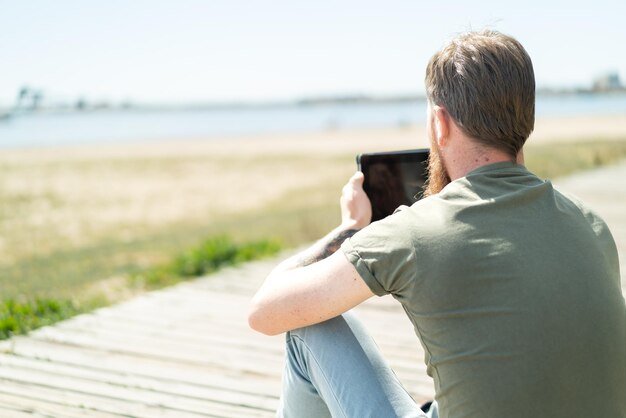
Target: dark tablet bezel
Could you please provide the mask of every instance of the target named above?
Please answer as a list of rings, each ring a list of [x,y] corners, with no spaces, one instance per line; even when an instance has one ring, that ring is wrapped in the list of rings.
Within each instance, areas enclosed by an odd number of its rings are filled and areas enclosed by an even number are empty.
[[[423,169],[422,173],[425,181],[428,173],[427,165],[429,149],[416,149],[396,151],[367,153],[357,155],[356,160],[359,171],[363,172],[365,176],[363,187],[372,204],[373,214],[372,222],[384,218],[392,213],[382,213],[374,207],[380,201],[377,196],[373,195],[370,186],[370,179],[368,179],[368,167],[372,164],[378,164],[382,163],[386,165],[393,165],[411,163],[415,163],[417,168],[421,165]],[[415,203],[404,201],[398,203],[398,206],[405,204]],[[422,197],[418,190],[418,196],[415,201]]]

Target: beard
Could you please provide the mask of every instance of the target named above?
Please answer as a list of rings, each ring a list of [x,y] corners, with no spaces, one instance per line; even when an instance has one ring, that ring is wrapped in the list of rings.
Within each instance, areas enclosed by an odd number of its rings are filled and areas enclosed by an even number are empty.
[[[423,196],[426,197],[438,194],[445,186],[451,182],[451,180],[445,167],[438,147],[435,141],[431,141],[431,148],[428,160],[428,178],[424,186],[424,192]]]

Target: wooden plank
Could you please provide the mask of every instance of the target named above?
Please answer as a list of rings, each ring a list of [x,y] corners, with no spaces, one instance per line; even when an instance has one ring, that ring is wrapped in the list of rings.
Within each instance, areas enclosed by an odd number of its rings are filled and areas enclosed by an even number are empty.
[[[226,371],[235,364],[241,372],[280,376],[282,367],[276,365],[282,363],[282,357],[265,354],[261,352],[257,353],[246,350],[235,352],[214,347],[209,350],[190,347],[172,342],[161,342],[157,345],[133,339],[127,342],[118,340],[114,341],[95,338],[79,333],[73,334],[51,327],[36,333],[31,338],[39,340],[52,341],[66,345],[89,348],[98,348],[115,353],[125,353],[134,355],[138,357],[151,357],[156,359],[183,362],[188,364],[209,366]]]
[[[175,382],[186,382],[201,386],[218,387],[233,391],[270,396],[275,396],[279,393],[280,383],[274,376],[244,373],[240,370],[236,369],[236,365],[226,373],[222,370],[200,365],[184,363],[176,360],[165,360],[131,355],[127,353],[112,353],[97,347],[92,348],[70,347],[56,342],[40,341],[25,337],[13,338],[10,355],[97,370],[112,370],[122,373],[131,373],[135,375]]]
[[[120,345],[119,349],[126,347],[134,349],[147,346],[152,350],[155,344],[159,344],[159,349],[164,353],[169,353],[170,351],[185,350],[186,354],[222,354],[227,355],[239,353],[244,357],[250,357],[252,350],[257,360],[282,361],[284,354],[282,344],[276,345],[258,345],[247,342],[243,339],[231,339],[227,337],[217,338],[204,337],[192,338],[176,338],[167,334],[121,332],[104,326],[96,328],[70,327],[58,326],[44,329],[32,334],[33,338],[49,339],[63,341],[83,340],[88,341],[92,339],[98,340],[102,339],[107,346]]]
[[[211,401],[179,396],[167,393],[156,393],[152,391],[119,386],[104,382],[95,382],[87,380],[53,375],[36,370],[20,369],[9,367],[2,367],[0,371],[0,392],[50,401],[56,399],[62,400],[64,404],[75,406],[86,405],[91,409],[107,412],[137,416],[151,417],[156,415],[163,416],[202,416],[227,418],[240,416],[244,410],[247,416],[253,416],[266,415],[268,411],[264,411],[257,408],[250,408],[243,405],[235,406]]]
[[[167,381],[156,377],[147,377],[119,371],[88,368],[78,366],[62,364],[8,355],[0,355],[0,367],[7,367],[29,371],[35,371],[52,376],[61,376],[74,379],[98,382],[131,389],[138,389],[158,393],[169,394],[188,398],[211,401],[229,405],[249,407],[269,411],[274,411],[278,404],[278,397],[247,393],[217,386],[198,385],[191,382],[175,381],[171,380]]]
[[[86,417],[97,418],[117,418],[129,415],[109,413],[88,408],[84,406],[75,406],[64,404],[55,400],[49,401],[41,400],[27,394],[15,395],[11,393],[2,393],[2,387],[0,383],[0,415],[2,418],[11,417],[45,417],[82,418]]]
[[[144,338],[160,338],[173,339],[182,343],[195,343],[200,345],[221,344],[227,346],[238,346],[256,350],[260,349],[282,355],[284,342],[284,337],[268,338],[250,331],[242,332],[238,330],[233,330],[229,327],[219,323],[214,323],[196,327],[189,326],[183,327],[150,327],[135,321],[125,319],[119,316],[111,316],[107,317],[91,315],[85,315],[78,318],[58,324],[54,327],[64,330],[82,331],[86,334],[99,335],[107,334],[140,336]]]
[[[5,397],[12,397],[24,399],[23,403],[41,408],[47,405],[51,408],[57,407],[61,413],[52,415],[59,418],[71,414],[78,409],[86,410],[85,416],[97,415],[102,413],[117,416],[129,416],[141,418],[147,418],[152,416],[173,417],[177,416],[170,410],[164,409],[150,405],[149,406],[138,403],[132,403],[115,399],[110,399],[77,392],[67,391],[62,388],[58,388],[53,385],[41,385],[20,381],[0,379],[0,392]],[[182,412],[180,416],[197,418],[199,416]]]

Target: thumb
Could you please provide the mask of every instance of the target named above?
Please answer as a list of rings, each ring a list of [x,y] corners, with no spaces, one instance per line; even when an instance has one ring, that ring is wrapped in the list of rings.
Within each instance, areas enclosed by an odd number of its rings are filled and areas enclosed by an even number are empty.
[[[364,175],[362,172],[358,171],[350,178],[349,182],[353,185],[351,186],[361,188],[364,182]]]

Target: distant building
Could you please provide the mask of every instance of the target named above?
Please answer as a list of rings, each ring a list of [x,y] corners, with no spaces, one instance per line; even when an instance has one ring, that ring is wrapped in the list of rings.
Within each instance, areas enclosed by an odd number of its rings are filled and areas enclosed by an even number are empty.
[[[594,80],[592,90],[600,92],[615,91],[623,89],[619,75],[617,72],[611,72],[599,77]]]

